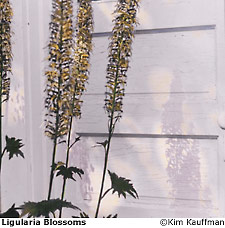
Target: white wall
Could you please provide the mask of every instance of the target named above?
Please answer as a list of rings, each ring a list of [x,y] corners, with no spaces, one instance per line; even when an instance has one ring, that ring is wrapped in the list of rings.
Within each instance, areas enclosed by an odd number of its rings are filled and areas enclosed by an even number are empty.
[[[224,189],[222,180],[223,166],[223,132],[217,124],[217,113],[223,110],[224,98],[224,68],[223,64],[224,54],[224,0],[142,0],[139,15],[139,34],[135,38],[125,97],[123,118],[118,124],[116,130],[117,135],[113,140],[109,166],[111,171],[131,179],[140,196],[140,200],[134,200],[128,197],[126,201],[115,196],[110,196],[103,201],[102,215],[119,212],[120,217],[179,217],[224,216]],[[43,119],[45,111],[43,107],[44,74],[45,60],[47,54],[44,48],[47,44],[49,35],[48,26],[51,9],[51,0],[13,0],[14,16],[13,28],[15,35],[13,49],[14,54],[12,84],[10,101],[5,108],[4,133],[23,139],[25,160],[19,158],[9,162],[5,159],[3,168],[2,195],[3,210],[15,203],[19,205],[28,200],[43,200],[47,195],[51,154],[51,143],[44,135]],[[105,72],[107,61],[108,33],[112,27],[112,17],[113,7],[116,1],[93,2],[95,23],[94,49],[92,58],[90,79],[84,101],[82,119],[77,123],[76,130],[83,136],[72,152],[71,163],[79,166],[85,170],[85,175],[82,181],[68,184],[67,198],[93,216],[96,205],[96,201],[103,164],[103,150],[99,147],[93,147],[97,141],[104,140],[107,128],[107,116],[104,110]],[[55,188],[54,196],[59,198],[60,188]],[[60,178],[56,178],[55,184],[61,185]],[[64,158],[61,152],[57,159]]]

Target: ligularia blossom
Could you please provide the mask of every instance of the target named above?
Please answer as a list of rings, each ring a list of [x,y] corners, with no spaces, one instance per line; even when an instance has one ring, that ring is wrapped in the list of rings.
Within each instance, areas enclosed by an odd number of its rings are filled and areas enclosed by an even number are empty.
[[[70,93],[72,88],[74,87],[73,82],[71,79],[73,61],[73,48],[74,44],[73,37],[73,0],[53,0],[52,5],[53,9],[51,17],[50,30],[50,41],[48,45],[49,52],[48,61],[49,63],[48,68],[45,73],[46,79],[46,93],[45,106],[47,110],[45,122],[46,122],[46,127],[45,131],[47,135],[53,140],[53,150],[51,171],[49,188],[48,199],[50,199],[52,187],[52,184],[54,176],[56,149],[60,139],[67,135],[69,126],[70,103],[71,95]]]
[[[0,89],[1,103],[8,100],[9,99],[10,83],[10,79],[7,73],[11,73],[12,49],[11,44],[11,38],[12,34],[11,29],[11,22],[13,14],[10,2],[9,0],[1,0],[0,5],[0,69],[1,85]]]
[[[113,118],[114,123],[121,118],[123,102],[124,95],[127,76],[127,72],[129,65],[129,60],[132,51],[131,46],[134,35],[134,30],[137,23],[136,16],[138,5],[139,0],[119,0],[115,12],[116,16],[114,20],[114,27],[112,31],[112,36],[110,37],[109,54],[108,56],[109,62],[107,69],[107,80],[106,89],[105,108],[108,114],[109,118]]]

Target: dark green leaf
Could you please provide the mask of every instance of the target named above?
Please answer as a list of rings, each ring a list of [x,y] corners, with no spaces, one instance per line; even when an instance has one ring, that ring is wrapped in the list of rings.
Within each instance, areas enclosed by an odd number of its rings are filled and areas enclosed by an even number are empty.
[[[117,218],[118,216],[118,214],[115,214],[114,216],[111,214],[106,217],[102,217],[105,218]]]
[[[138,195],[135,189],[134,188],[132,183],[130,183],[130,180],[123,177],[118,177],[115,173],[111,173],[108,169],[109,176],[110,174],[111,182],[111,186],[113,190],[112,194],[113,193],[117,192],[119,197],[122,195],[126,198],[126,193],[130,194],[132,197],[137,198],[138,198]]]
[[[55,169],[59,171],[58,172],[56,176],[59,176],[60,175],[67,179],[71,179],[75,181],[76,181],[73,176],[73,174],[76,174],[80,176],[80,179],[82,174],[83,176],[84,172],[83,170],[76,167],[69,167],[67,168],[63,165],[62,165],[57,168]]]
[[[79,141],[80,141],[81,136],[78,136],[75,140],[70,146],[70,148],[72,148],[74,144],[78,142]]]
[[[84,212],[82,212],[81,211],[80,216],[72,216],[72,218],[89,218],[89,215]]]
[[[53,199],[49,200],[44,200],[40,202],[26,202],[21,206],[22,210],[22,212],[21,216],[28,215],[28,217],[42,217],[40,216],[49,217],[51,212],[53,214],[54,214],[56,210],[60,210],[63,208],[69,208],[73,209],[80,210],[80,209],[69,202],[60,200],[61,199]]]
[[[97,144],[101,145],[105,148],[108,143],[108,140],[103,141],[105,142],[97,142]]]
[[[79,136],[75,138],[75,142],[81,141],[80,140],[81,136]]]
[[[66,143],[66,140],[62,140],[57,143],[59,144]]]
[[[18,158],[18,154],[19,155],[24,158],[24,156],[23,152],[19,149],[24,146],[21,142],[23,140],[21,139],[16,139],[15,137],[9,138],[6,134],[5,140],[6,138],[6,146],[5,148],[6,150],[9,154],[9,159],[11,159],[15,154]]]
[[[68,169],[73,173],[78,175],[81,177],[79,178],[83,178],[80,176],[84,174],[84,171],[83,170],[76,167],[69,167]]]
[[[13,204],[11,208],[9,208],[6,212],[2,213],[0,213],[0,218],[19,218],[20,216],[15,207],[15,204]]]

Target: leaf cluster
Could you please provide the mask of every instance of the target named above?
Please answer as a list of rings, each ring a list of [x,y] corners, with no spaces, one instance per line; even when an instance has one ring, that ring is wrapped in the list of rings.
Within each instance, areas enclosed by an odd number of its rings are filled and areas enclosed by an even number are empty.
[[[0,218],[19,218],[20,216],[18,210],[17,212],[17,208],[15,208],[15,204],[13,204],[11,208],[9,208],[6,212],[2,213],[0,213]]]
[[[49,200],[44,200],[40,202],[26,202],[21,206],[22,212],[21,217],[27,215],[28,215],[29,219],[31,217],[39,217],[43,216],[46,217],[50,217],[50,213],[52,213],[54,215],[57,210],[61,210],[63,208],[69,208],[77,210],[81,210],[80,209],[69,202],[60,200],[61,199],[53,199]]]
[[[80,216],[72,216],[72,218],[90,218],[89,215],[84,212],[80,212]],[[103,216],[103,218],[117,218],[118,216],[118,214],[113,215],[111,214],[106,217]]]

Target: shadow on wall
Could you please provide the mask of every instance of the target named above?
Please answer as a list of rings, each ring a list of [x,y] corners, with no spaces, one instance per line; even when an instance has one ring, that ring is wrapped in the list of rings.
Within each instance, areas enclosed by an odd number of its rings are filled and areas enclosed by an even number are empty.
[[[200,168],[200,152],[199,143],[197,139],[180,138],[169,138],[166,142],[167,147],[165,153],[168,163],[167,167],[167,171],[169,179],[168,181],[171,185],[172,189],[170,193],[171,197],[175,199],[171,206],[173,207],[180,206],[185,204],[192,207],[205,207],[206,205],[205,195],[206,193],[205,189],[202,189],[202,182]],[[184,121],[183,116],[183,103],[187,95],[188,94],[171,94],[166,104],[163,106],[164,110],[162,117],[162,134],[169,134],[184,135],[186,134],[185,129],[182,129]],[[177,91],[174,89],[178,88],[182,91],[182,83],[180,77],[174,77],[171,84],[171,91]],[[210,194],[208,191],[207,197],[208,199]],[[172,113],[171,110],[175,110]],[[190,135],[193,132],[189,132]]]
[[[87,141],[89,139],[83,138],[81,138],[80,142],[79,142],[72,148],[71,159],[71,164],[72,164],[83,169],[85,175],[83,175],[82,180],[81,179],[82,184],[79,184],[81,199],[88,200],[92,200],[92,195],[91,193],[93,190],[91,183],[90,175],[88,175],[92,172],[94,172],[94,168],[91,163],[89,157],[90,149],[89,151]],[[75,185],[74,188],[76,188],[79,186]]]

